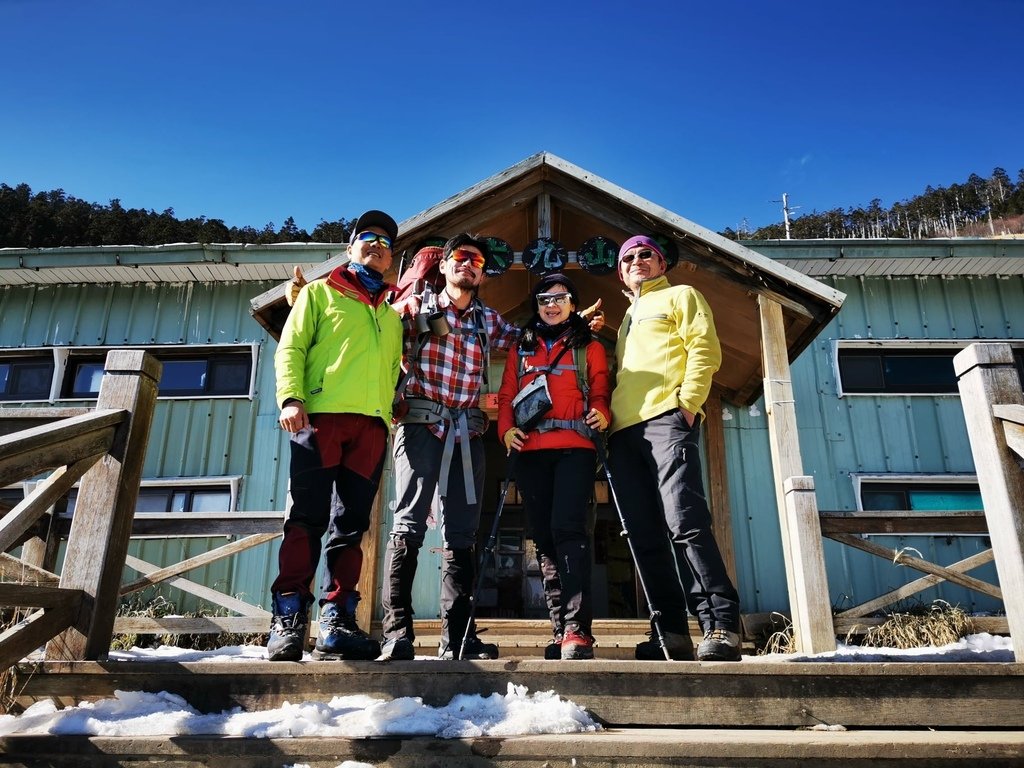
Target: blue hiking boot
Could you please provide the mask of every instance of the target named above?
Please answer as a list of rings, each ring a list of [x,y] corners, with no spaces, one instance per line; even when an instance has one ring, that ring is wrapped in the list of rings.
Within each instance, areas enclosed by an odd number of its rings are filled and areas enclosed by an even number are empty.
[[[314,659],[327,660],[375,660],[380,654],[380,644],[357,626],[354,614],[335,603],[325,603],[320,609],[319,631],[313,654]]]
[[[272,598],[273,612],[270,635],[267,645],[267,656],[270,661],[296,661],[301,660],[308,632],[308,605],[298,593],[284,594],[274,594]]]

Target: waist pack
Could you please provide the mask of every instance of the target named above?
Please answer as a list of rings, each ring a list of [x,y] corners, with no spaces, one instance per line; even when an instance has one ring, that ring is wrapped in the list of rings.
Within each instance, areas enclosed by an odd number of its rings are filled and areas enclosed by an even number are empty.
[[[399,421],[404,424],[433,424],[445,420],[452,421],[455,415],[443,404],[425,398],[407,397],[404,402],[408,405],[408,411]],[[482,410],[474,407],[466,410],[468,426],[471,432],[482,434],[487,430],[488,418]]]
[[[518,428],[527,432],[533,430],[553,406],[548,386],[546,374],[542,373],[538,375],[516,395],[512,402],[515,423]]]

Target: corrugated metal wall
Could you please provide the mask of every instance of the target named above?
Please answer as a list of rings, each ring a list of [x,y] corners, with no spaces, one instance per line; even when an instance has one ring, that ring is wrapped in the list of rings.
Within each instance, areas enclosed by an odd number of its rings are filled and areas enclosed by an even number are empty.
[[[857,508],[852,474],[969,474],[975,471],[958,396],[838,396],[834,346],[835,340],[890,339],[1019,339],[1024,337],[1024,278],[987,276],[983,277],[881,277],[819,278],[848,295],[841,312],[792,366],[800,441],[805,473],[814,476],[820,510],[853,510]],[[788,605],[767,434],[763,400],[748,408],[725,407],[730,500],[740,589],[744,612],[780,610]],[[841,609],[865,601],[918,578],[921,573],[826,540],[826,564],[833,605]],[[876,536],[871,538],[887,547],[916,549],[926,558],[946,566],[989,547],[986,536]],[[975,611],[1001,611],[1001,602],[960,587],[944,584],[920,594],[922,602],[939,598]],[[973,570],[970,575],[996,582],[994,565]]]
[[[241,476],[238,503],[239,510],[283,510],[288,467],[279,468],[281,457],[287,457],[287,439],[277,426],[272,355],[276,345],[248,312],[250,298],[274,286],[276,282],[72,285],[0,288],[0,348],[16,347],[258,343],[255,398],[158,400],[143,472],[144,479]],[[269,607],[268,587],[276,572],[276,541],[185,574],[189,578]],[[132,541],[131,554],[158,565],[179,561],[224,543],[224,539],[173,538]],[[196,601],[174,590],[179,610],[195,610]],[[67,401],[57,404],[80,405],[83,401]]]
[[[0,347],[72,345],[259,343],[255,398],[159,400],[144,471],[144,478],[241,476],[239,510],[283,510],[286,500],[287,438],[277,426],[272,355],[276,345],[248,313],[249,299],[273,287],[271,282],[114,285],[65,285],[0,288]],[[833,346],[834,339],[956,339],[1024,337],[1024,280],[1019,277],[821,278],[848,296],[841,313],[792,366],[804,470],[815,477],[820,509],[849,510],[857,507],[851,473],[971,473],[973,467],[958,397],[838,397]],[[763,400],[748,408],[724,407],[726,450],[739,586],[744,612],[786,610],[788,604]],[[869,599],[915,578],[918,573],[826,541],[827,566],[832,600],[837,608]],[[191,578],[268,606],[267,590],[276,572],[276,542],[189,574]],[[947,565],[987,547],[984,537],[912,537],[877,537],[884,545],[916,548],[927,558]],[[440,545],[439,530],[429,531],[416,585],[415,605],[421,618],[437,615],[439,558],[429,550]],[[159,564],[207,548],[204,541],[166,540],[134,544],[136,555]],[[924,594],[980,610],[998,610],[1000,603],[947,584]],[[384,476],[382,542],[389,529],[394,496]],[[992,566],[971,573],[994,582]],[[500,363],[495,362],[491,378],[500,382]]]

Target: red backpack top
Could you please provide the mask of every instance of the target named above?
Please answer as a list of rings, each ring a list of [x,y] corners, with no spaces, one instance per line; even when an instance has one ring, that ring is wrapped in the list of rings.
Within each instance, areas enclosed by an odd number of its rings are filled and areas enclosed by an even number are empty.
[[[439,269],[439,264],[444,254],[443,248],[435,245],[426,245],[417,250],[408,266],[402,272],[397,281],[397,289],[390,299],[390,303],[395,304],[402,302],[410,296],[421,294],[427,284],[435,292],[439,292],[443,284]]]

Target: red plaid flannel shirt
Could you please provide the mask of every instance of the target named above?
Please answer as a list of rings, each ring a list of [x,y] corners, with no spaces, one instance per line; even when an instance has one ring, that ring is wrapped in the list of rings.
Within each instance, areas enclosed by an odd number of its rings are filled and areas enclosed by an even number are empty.
[[[407,307],[395,306],[402,315],[405,328],[404,342],[405,364],[412,367],[412,373],[405,391],[405,396],[422,397],[438,402],[451,409],[478,407],[483,384],[482,369],[485,363],[485,357],[476,329],[478,314],[482,316],[491,351],[509,351],[519,339],[520,329],[506,322],[495,309],[484,306],[481,313],[476,312],[476,302],[471,302],[467,309],[460,311],[445,291],[441,291],[437,298],[438,308],[444,311],[451,331],[442,339],[430,333],[416,360],[411,359],[419,340],[415,330],[415,317],[409,314]],[[444,438],[447,424],[442,421],[428,426],[437,438]],[[470,333],[460,333],[460,329],[470,329]]]

